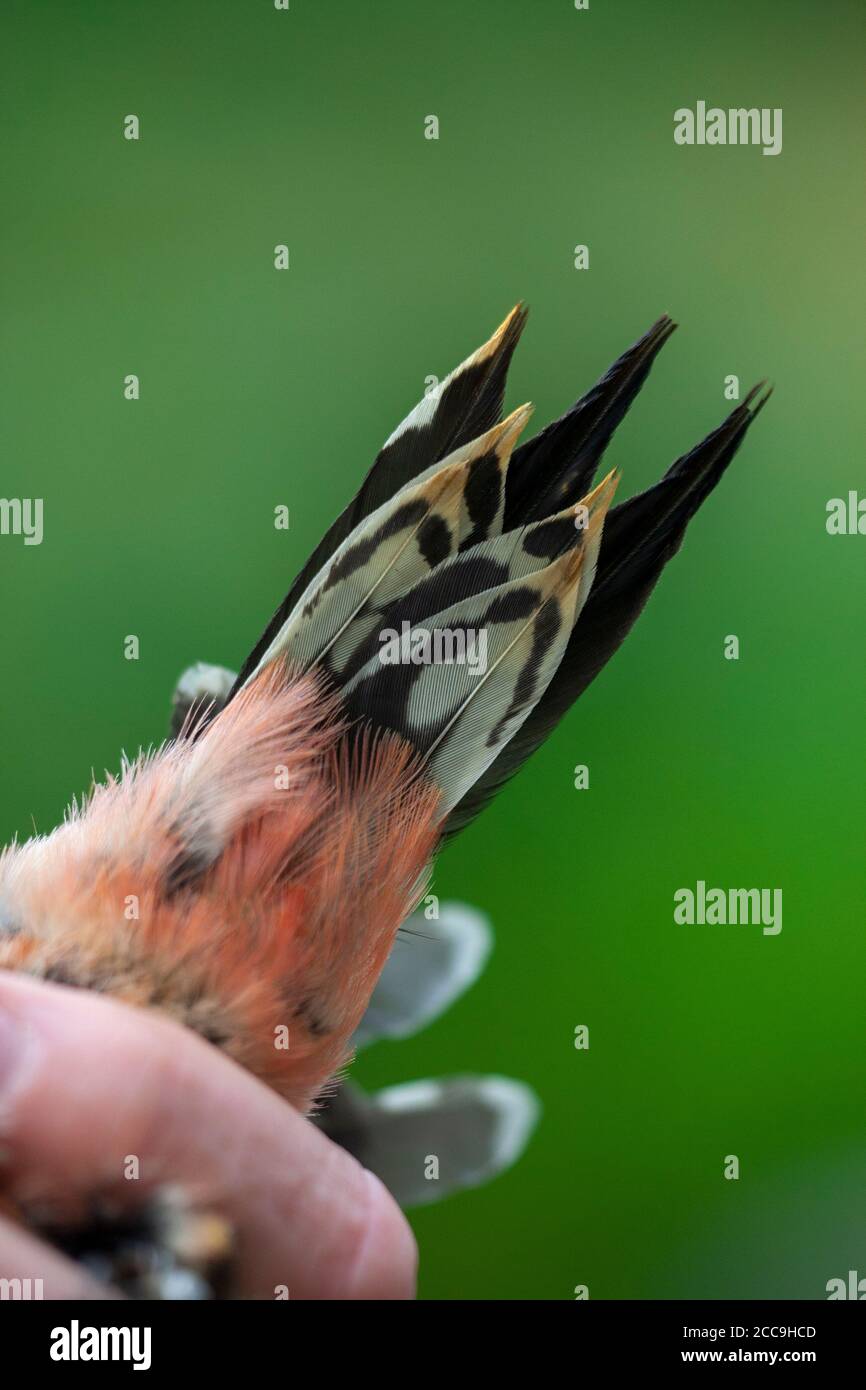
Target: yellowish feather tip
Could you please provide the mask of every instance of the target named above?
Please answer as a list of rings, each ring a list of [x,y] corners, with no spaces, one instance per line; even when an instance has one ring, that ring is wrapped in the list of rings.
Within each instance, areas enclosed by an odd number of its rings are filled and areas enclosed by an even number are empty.
[[[473,355],[473,360],[477,362],[484,360],[496,353],[514,321],[526,312],[522,302],[518,302],[512,309],[488,340]]]
[[[575,510],[583,506],[594,520],[597,516],[603,520],[617,490],[621,478],[621,474],[618,469],[612,469],[601,482],[580,500],[576,505]]]
[[[495,429],[499,434],[497,446],[500,451],[503,446],[510,451],[533,413],[534,408],[532,403],[527,402],[520,406],[508,415]]]

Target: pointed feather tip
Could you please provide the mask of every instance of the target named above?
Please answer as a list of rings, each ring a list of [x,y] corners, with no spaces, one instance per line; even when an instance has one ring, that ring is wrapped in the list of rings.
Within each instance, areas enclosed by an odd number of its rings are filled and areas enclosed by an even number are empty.
[[[590,518],[585,533],[586,538],[594,547],[599,539],[604,527],[608,513],[618,486],[621,476],[617,470],[613,470],[596,491],[600,491],[600,495],[590,512]]]
[[[635,344],[635,349],[640,357],[656,354],[677,329],[679,325],[666,313],[659,317]]]
[[[750,422],[756,418],[773,394],[774,390],[774,385],[765,379],[758,382],[748,393],[742,404],[750,410]]]
[[[491,452],[495,452],[501,460],[507,460],[519,435],[531,416],[534,408],[531,403],[526,403],[513,411],[505,418],[437,464],[431,475],[424,483],[424,487],[467,472],[476,461]],[[411,482],[407,487],[412,488]]]
[[[741,437],[757,417],[773,393],[773,387],[765,380],[761,380],[752,387],[738,404],[729,414],[713,434],[718,437],[726,436],[730,439],[737,435]],[[714,438],[712,434],[708,439]]]
[[[506,449],[510,453],[517,439],[533,414],[534,408],[532,402],[526,402],[513,411],[490,432],[496,435],[496,445],[498,450]]]
[[[622,475],[618,468],[614,468],[589,492],[577,501],[560,510],[545,517],[538,521],[516,529],[526,533],[532,526],[543,526],[550,522],[572,518],[577,523],[578,517],[582,520],[585,512],[589,513],[590,521],[604,518],[620,483]],[[589,531],[589,525],[584,530]]]
[[[474,361],[479,362],[496,355],[507,343],[513,348],[520,336],[528,316],[528,308],[522,301],[518,301],[487,341],[480,347],[474,355]]]
[[[619,468],[613,468],[594,488],[575,504],[571,510],[576,513],[580,508],[586,508],[592,520],[599,516],[603,519],[615,495],[622,476]]]
[[[524,301],[518,300],[506,316],[494,335],[495,339],[505,337],[509,331],[519,332],[525,324],[529,310]]]
[[[458,467],[465,468],[479,458],[494,451],[502,462],[509,459],[517,439],[533,413],[534,408],[531,403],[526,403],[513,411],[506,417],[459,451],[459,458],[455,455]]]
[[[621,479],[621,472],[614,467],[591,492],[560,514],[564,516],[570,515],[574,518],[575,526],[580,532],[576,548],[582,552],[585,541],[595,542],[603,528],[609,510]],[[587,511],[589,518],[587,524],[578,527],[578,521],[582,522]]]

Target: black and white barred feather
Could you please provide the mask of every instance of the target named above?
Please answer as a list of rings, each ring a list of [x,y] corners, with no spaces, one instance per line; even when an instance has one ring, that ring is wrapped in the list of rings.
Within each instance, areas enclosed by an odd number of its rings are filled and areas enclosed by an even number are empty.
[[[568,412],[518,448],[514,447],[532,409],[524,405],[500,422],[508,367],[527,315],[518,305],[491,338],[422,400],[390,436],[360,488],[301,571],[244,664],[226,702],[261,668],[280,657],[296,668],[318,667],[326,672],[353,721],[397,732],[414,746],[441,790],[446,833],[463,828],[543,741],[620,645],[645,603],[666,562],[677,552],[689,520],[721,477],[769,394],[756,387],[716,430],[675,464],[649,490],[611,509],[618,478],[614,473],[592,486],[603,452],[676,325],[665,315]],[[401,633],[404,656],[429,633],[447,632],[463,653],[484,634],[484,665],[448,658],[429,661],[384,659],[386,634]]]

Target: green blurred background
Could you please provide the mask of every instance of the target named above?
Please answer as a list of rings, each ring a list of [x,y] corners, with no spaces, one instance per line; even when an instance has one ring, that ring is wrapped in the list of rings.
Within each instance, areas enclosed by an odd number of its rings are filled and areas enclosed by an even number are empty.
[[[4,629],[2,835],[49,829],[95,769],[163,736],[174,678],[194,658],[238,665],[291,577],[431,374],[442,376],[487,335],[519,297],[533,310],[512,372],[509,405],[532,398],[540,425],[558,413],[664,310],[682,323],[607,456],[624,470],[624,495],[643,487],[727,413],[723,377],[774,380],[777,394],[627,643],[532,765],[438,865],[436,892],[471,901],[492,915],[498,944],[485,976],[445,1017],[409,1043],[378,1045],[355,1068],[365,1086],[471,1070],[522,1077],[540,1093],[545,1114],[525,1159],[494,1184],[416,1213],[425,1297],[567,1298],[583,1283],[593,1298],[823,1297],[827,1279],[866,1269],[863,1090],[863,538],[826,535],[825,503],[862,483],[863,8],[854,2],[625,0],[576,12],[570,0],[339,4],[163,0],[142,4],[5,1],[3,47],[3,495],[45,498],[44,544],[0,537]],[[675,927],[672,893],[701,877],[710,885],[783,888],[784,930],[772,939],[755,927]],[[697,103],[784,108],[784,149],[675,147],[672,111]],[[141,376],[141,401],[123,400],[125,374]],[[121,138],[128,112],[142,121],[138,144]],[[590,245],[590,270],[573,269],[574,244]],[[740,1156],[740,1181],[723,1180],[724,1155]],[[574,764],[590,765],[590,789],[573,790]],[[273,246],[286,242],[292,268],[274,271]],[[140,635],[141,660],[123,660],[127,633]],[[740,661],[722,659],[727,633],[740,636]],[[291,509],[289,533],[272,528],[277,503]],[[590,1026],[589,1052],[572,1047],[579,1023]],[[423,139],[427,114],[440,118],[439,142]]]

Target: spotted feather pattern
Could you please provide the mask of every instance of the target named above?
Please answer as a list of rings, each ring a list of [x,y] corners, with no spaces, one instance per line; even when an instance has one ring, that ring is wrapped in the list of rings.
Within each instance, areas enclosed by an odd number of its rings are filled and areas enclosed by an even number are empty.
[[[525,321],[525,311],[518,305],[492,337],[421,401],[389,438],[359,491],[305,566],[242,668],[229,702],[249,677],[279,655],[297,666],[320,665],[350,716],[361,724],[395,731],[422,753],[443,791],[449,835],[468,823],[541,742],[622,643],[694,514],[721,476],[766,400],[753,390],[722,426],[675,464],[658,484],[607,513],[618,478],[612,473],[593,489],[599,459],[677,325],[665,314],[565,413],[504,461],[489,444],[501,406],[507,368]],[[410,648],[416,629],[449,623],[488,632],[493,668],[471,688],[472,675],[452,661],[382,663],[383,639],[391,631],[408,629]],[[448,470],[471,458],[452,491]],[[585,509],[585,533],[574,525],[579,510]]]
[[[303,567],[238,673],[231,695],[236,695],[257,668],[304,591],[344,541],[368,515],[393,498],[412,479],[420,480],[427,469],[493,428],[501,414],[507,370],[526,321],[526,310],[518,304],[488,340],[423,397],[386,441],[354,498],[334,522]]]
[[[544,569],[478,593],[430,616],[424,624],[399,624],[399,645],[394,638],[391,654],[399,658],[391,664],[385,645],[343,689],[343,701],[350,718],[369,719],[402,735],[422,756],[440,792],[440,813],[448,813],[521,725],[550,680],[565,649],[574,624],[585,550],[575,545]]]
[[[587,552],[581,571],[579,598],[582,606],[590,590],[600,545],[603,521],[619,480],[613,471],[590,494],[553,517],[518,530],[496,536],[444,560],[428,574],[390,602],[371,609],[343,635],[339,662],[331,651],[324,663],[339,684],[347,684],[376,654],[381,645],[380,633],[406,622],[418,623],[455,603],[529,575],[545,567],[568,549],[584,546]]]
[[[354,622],[362,635],[367,633],[366,609],[383,606],[468,543],[476,543],[502,527],[507,467],[512,448],[530,413],[528,407],[521,407],[506,419],[429,470],[364,520],[339,547],[327,566],[312,581],[262,657],[258,670],[280,657],[303,669],[327,656]],[[340,650],[350,653],[344,641]]]

